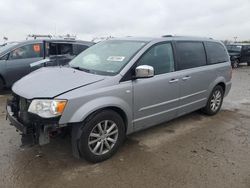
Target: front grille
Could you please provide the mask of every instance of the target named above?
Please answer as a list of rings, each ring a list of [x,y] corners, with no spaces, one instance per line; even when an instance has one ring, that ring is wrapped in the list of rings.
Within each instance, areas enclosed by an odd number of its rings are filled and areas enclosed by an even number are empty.
[[[22,112],[27,112],[29,107],[29,105],[26,99],[22,97],[19,97],[19,103],[18,107],[19,105],[19,110]]]

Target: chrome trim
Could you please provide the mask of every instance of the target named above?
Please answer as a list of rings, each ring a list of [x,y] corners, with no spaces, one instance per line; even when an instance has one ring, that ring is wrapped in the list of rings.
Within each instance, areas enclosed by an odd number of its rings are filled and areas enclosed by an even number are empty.
[[[207,98],[203,98],[198,100],[197,100],[184,105],[179,106],[168,110],[162,111],[158,113],[153,114],[146,116],[133,120],[133,123],[140,121],[144,119],[150,118],[154,116],[160,115],[168,112],[182,108],[193,104],[196,103],[206,100],[207,100]]]
[[[192,94],[181,97],[178,99],[182,100],[196,95],[206,92],[208,90],[203,90]]]
[[[172,79],[168,82],[170,83],[174,83],[179,81],[178,77],[177,79]]]
[[[157,107],[168,104],[174,102],[178,101],[180,99],[178,98],[171,100],[156,104],[147,106],[146,107],[142,107],[142,108],[138,110],[141,111],[148,110],[148,109]]]
[[[166,101],[160,103],[147,106],[140,108],[139,111],[142,111],[157,107],[168,104],[174,102],[179,101],[177,100],[181,100],[197,95],[205,92],[208,90],[204,90],[188,95],[178,98],[172,100]]]

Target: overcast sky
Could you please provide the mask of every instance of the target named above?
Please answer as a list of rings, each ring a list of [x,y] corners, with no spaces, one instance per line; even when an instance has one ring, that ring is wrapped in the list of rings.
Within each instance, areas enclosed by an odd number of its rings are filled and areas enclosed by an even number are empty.
[[[161,36],[165,34],[199,36],[212,37],[216,39],[232,39],[235,35],[241,40],[245,40],[250,39],[250,0],[209,0],[205,1],[199,0],[144,0],[140,1],[130,0],[123,1],[119,0],[30,0],[0,0],[0,43],[4,35],[11,40],[22,40],[26,38],[27,34],[53,34],[61,35],[69,33],[77,35],[78,39],[89,40],[95,37],[110,36],[120,37],[121,36]]]

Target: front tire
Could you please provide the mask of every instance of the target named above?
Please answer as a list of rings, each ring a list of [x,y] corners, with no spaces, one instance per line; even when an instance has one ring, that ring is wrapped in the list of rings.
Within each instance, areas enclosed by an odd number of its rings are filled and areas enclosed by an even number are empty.
[[[222,105],[223,101],[224,92],[222,87],[218,85],[216,86],[215,86],[207,102],[207,104],[203,110],[204,113],[208,115],[214,115],[218,113]]]
[[[248,64],[246,65],[250,66],[250,61],[246,63]]]
[[[125,135],[125,126],[123,120],[120,115],[116,112],[112,110],[104,110],[94,115],[91,119],[81,126],[82,130],[82,133],[79,141],[78,148],[81,157],[85,158],[87,161],[95,163],[103,161],[108,159],[115,154],[124,141]]]

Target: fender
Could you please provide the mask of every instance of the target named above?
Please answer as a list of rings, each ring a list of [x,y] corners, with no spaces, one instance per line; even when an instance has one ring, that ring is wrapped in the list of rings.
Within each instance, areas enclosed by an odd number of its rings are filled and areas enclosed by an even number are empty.
[[[68,123],[76,123],[83,122],[89,115],[98,110],[110,107],[115,107],[120,109],[125,113],[127,120],[127,134],[131,132],[132,132],[133,128],[132,123],[132,112],[131,107],[128,103],[121,99],[122,98],[107,96],[109,97],[102,97],[94,99],[84,104],[70,117],[68,121],[67,120],[60,120],[59,124],[63,124],[66,123],[65,121]]]
[[[127,134],[132,133],[133,129],[132,118],[132,112],[131,108],[128,103],[121,99],[116,97],[102,97],[90,101],[81,106],[71,117],[68,123],[72,123],[72,131],[71,136],[72,150],[73,156],[74,156],[79,159],[80,158],[80,154],[78,149],[79,141],[81,134],[81,129],[80,131],[81,124],[79,124],[79,122],[83,122],[86,118],[94,112],[98,110],[110,107],[116,107],[120,109],[125,113],[127,120]]]

